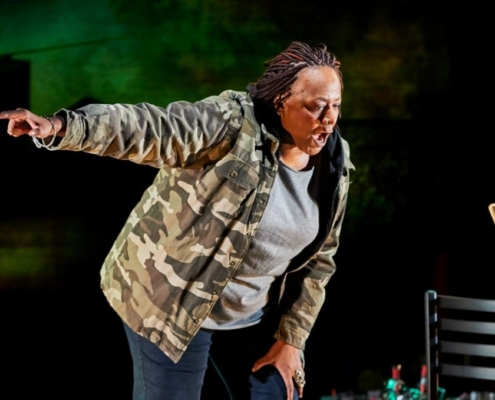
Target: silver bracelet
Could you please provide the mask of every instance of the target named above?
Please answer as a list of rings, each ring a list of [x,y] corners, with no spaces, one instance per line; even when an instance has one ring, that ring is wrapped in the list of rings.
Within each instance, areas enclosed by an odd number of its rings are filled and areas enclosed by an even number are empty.
[[[45,144],[44,139],[36,138],[38,137],[32,137],[33,141],[37,148],[50,148],[54,143],[56,139],[55,127],[53,122],[50,117],[46,116],[43,116],[43,118],[46,118],[50,123],[52,127],[51,131],[49,133],[53,132],[52,138],[50,142],[51,143]]]

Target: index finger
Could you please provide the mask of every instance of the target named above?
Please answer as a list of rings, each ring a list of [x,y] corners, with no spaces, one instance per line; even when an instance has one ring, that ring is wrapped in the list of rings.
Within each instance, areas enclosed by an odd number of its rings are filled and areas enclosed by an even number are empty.
[[[25,110],[23,109],[18,109],[16,110],[12,110],[4,111],[0,112],[0,119],[13,119],[17,118],[21,116],[25,113]]]
[[[4,111],[0,112],[0,119],[8,119],[10,114],[10,111]]]

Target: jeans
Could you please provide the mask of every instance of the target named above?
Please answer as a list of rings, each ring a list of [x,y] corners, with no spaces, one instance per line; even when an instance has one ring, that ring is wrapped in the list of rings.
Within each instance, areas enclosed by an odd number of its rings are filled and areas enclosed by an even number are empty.
[[[134,383],[133,388],[133,400],[207,400],[211,399],[248,400],[287,400],[285,384],[277,370],[271,366],[263,367],[255,373],[251,373],[252,366],[257,359],[266,354],[274,340],[272,335],[262,336],[258,326],[231,331],[211,331],[201,329],[192,341],[178,363],[172,362],[157,346],[134,332],[124,324],[133,362]],[[216,396],[206,395],[203,384],[208,364],[216,368],[207,372],[218,381],[213,390]],[[225,351],[215,355],[215,344]],[[294,391],[294,400],[298,399],[296,391]],[[217,340],[213,341],[213,332]]]

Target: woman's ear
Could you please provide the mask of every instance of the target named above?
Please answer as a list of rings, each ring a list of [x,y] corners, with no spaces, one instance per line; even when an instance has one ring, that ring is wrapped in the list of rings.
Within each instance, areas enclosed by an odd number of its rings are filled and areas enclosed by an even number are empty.
[[[283,103],[284,102],[280,103],[281,95],[276,95],[273,101],[275,110],[278,116],[281,116],[283,113]]]

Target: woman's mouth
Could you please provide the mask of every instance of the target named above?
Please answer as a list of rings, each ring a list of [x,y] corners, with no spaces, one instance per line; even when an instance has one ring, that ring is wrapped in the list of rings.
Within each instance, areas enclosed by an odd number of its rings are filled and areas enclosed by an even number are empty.
[[[330,133],[325,132],[321,132],[321,133],[313,135],[313,139],[317,146],[322,147],[325,145],[327,140],[330,135]]]

